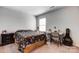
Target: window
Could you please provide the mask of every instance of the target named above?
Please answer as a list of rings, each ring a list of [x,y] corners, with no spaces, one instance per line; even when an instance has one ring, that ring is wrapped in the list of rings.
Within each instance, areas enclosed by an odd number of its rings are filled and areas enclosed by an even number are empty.
[[[43,19],[39,19],[39,31],[46,31],[46,18],[41,18]]]

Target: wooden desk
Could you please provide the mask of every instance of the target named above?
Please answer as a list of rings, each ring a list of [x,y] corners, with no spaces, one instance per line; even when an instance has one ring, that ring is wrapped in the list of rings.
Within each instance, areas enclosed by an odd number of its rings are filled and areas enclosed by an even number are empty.
[[[10,44],[15,42],[14,37],[13,39],[14,33],[8,33],[6,34],[1,34],[1,43],[2,47],[4,45]]]

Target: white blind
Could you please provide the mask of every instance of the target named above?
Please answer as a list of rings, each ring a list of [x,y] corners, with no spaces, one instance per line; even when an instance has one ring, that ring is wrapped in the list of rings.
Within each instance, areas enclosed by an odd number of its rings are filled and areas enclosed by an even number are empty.
[[[39,31],[46,31],[46,18],[42,18],[40,19],[39,20]]]

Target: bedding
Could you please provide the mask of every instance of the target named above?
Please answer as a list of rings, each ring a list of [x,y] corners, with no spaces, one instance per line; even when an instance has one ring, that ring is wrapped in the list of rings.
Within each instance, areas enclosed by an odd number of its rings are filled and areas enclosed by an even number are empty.
[[[40,42],[40,41],[42,42],[42,41],[44,41],[43,43],[37,44],[37,46],[44,44],[45,41],[45,36],[43,32],[36,32],[36,31],[32,31],[32,30],[20,30],[15,32],[15,41],[19,42],[17,44],[18,44],[18,49],[19,51],[24,52],[24,49],[26,50],[30,47],[29,45],[33,45],[34,44],[35,45],[36,42]],[[33,48],[30,48],[31,51]],[[29,47],[28,46],[29,46]],[[26,48],[26,49],[25,49]]]
[[[20,30],[15,32],[15,37],[16,41],[20,41],[27,37],[34,36],[41,34],[43,34],[43,32],[39,32],[39,33],[35,31],[29,30]]]

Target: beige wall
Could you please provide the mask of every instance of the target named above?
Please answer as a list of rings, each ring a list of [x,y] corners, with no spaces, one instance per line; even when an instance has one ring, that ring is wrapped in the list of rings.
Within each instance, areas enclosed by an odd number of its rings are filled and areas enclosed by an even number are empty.
[[[75,7],[71,6],[73,7],[64,7],[60,9],[53,11],[47,14],[42,15],[37,17],[37,21],[38,23],[38,19],[43,18],[41,17],[46,17],[47,21],[47,25],[46,23],[47,27],[46,25],[47,31],[50,27],[53,31],[53,26],[55,26],[59,29],[61,29],[64,33],[66,28],[70,28],[71,30],[71,36],[74,42],[74,45],[79,46],[79,7]],[[38,25],[38,24],[37,23],[37,25]]]
[[[15,31],[21,29],[30,29],[35,30],[36,28],[36,21],[35,16],[33,16],[29,14],[22,13],[22,12],[11,9],[6,8],[2,7],[0,7],[0,33],[2,30],[6,30],[5,29],[10,32],[11,31]]]

